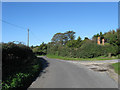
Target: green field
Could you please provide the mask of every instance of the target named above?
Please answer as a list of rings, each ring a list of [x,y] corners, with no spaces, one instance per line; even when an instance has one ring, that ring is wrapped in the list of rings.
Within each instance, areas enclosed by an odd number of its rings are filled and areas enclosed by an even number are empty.
[[[48,58],[58,59],[67,60],[73,60],[80,61],[78,60],[84,61],[85,60],[89,60],[93,61],[94,59],[94,61],[101,60],[110,60],[117,59],[117,57],[110,57],[112,58],[102,56],[94,58],[71,58],[59,56],[53,55],[48,55],[50,54],[46,55]]]
[[[118,73],[120,76],[120,62],[118,63],[116,63],[112,64],[113,67],[116,73]]]

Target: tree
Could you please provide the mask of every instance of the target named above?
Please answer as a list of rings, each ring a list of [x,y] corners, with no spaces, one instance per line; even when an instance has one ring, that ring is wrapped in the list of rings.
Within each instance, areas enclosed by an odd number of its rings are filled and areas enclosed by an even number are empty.
[[[65,44],[69,47],[74,47],[75,48],[77,44],[76,45],[76,40],[71,40],[69,41]]]
[[[74,40],[75,38],[75,34],[74,36],[75,32],[71,31],[68,31],[64,33],[57,33],[52,37],[51,41],[56,45],[56,44],[60,45],[64,45],[70,40]]]
[[[76,41],[76,46],[77,48],[81,47],[81,43],[82,41],[80,36],[79,36]]]
[[[77,38],[77,42],[81,42],[82,40],[80,36]]]
[[[75,32],[73,31],[68,31],[64,34],[68,37],[68,40],[74,40],[75,38],[75,34],[74,36]]]
[[[33,45],[29,48],[33,49],[34,48]]]
[[[55,43],[53,44],[63,44],[63,42],[64,34],[62,33],[56,33],[51,40],[53,42]]]
[[[47,44],[44,43],[44,41],[41,45],[36,47],[32,49],[34,53],[41,55],[45,55],[47,52]]]
[[[100,33],[100,39],[102,40],[104,37],[101,31]]]
[[[117,40],[118,50],[118,54],[119,54],[120,54],[120,32],[120,28],[118,28],[117,31],[117,38],[118,42]],[[119,59],[120,57],[119,55]]]
[[[115,45],[116,43],[116,46],[118,41],[117,36],[117,31],[116,33],[113,29],[111,32],[111,30],[105,34],[104,35],[105,41],[108,43]]]
[[[89,40],[89,38],[87,37],[85,37],[84,40]]]

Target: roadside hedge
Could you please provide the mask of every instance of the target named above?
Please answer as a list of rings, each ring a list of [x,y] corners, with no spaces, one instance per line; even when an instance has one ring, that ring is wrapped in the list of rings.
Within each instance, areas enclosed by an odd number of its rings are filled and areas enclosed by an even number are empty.
[[[20,43],[18,44],[12,43],[14,42],[11,42],[7,43],[2,43],[2,90],[17,88],[27,88],[32,81],[38,73],[39,72],[41,68],[41,64],[39,60],[37,60],[37,58],[29,47]]]
[[[47,50],[47,54],[51,55],[55,55],[60,56],[74,58],[92,58],[100,56],[108,56],[109,54],[112,55],[117,55],[118,46],[114,46],[110,44],[100,45],[97,44],[92,42],[93,41],[86,41],[88,42],[84,42],[81,47],[77,48],[72,47],[68,47],[64,45],[55,45],[49,44]]]

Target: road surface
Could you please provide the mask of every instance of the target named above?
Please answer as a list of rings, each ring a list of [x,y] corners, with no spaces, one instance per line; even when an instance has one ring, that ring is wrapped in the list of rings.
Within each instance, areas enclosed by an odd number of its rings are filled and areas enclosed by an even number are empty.
[[[49,59],[45,57],[43,57],[44,59],[48,61],[49,65],[39,77],[31,84],[29,88],[118,88],[117,82],[116,82],[112,79],[105,73],[102,73],[96,72],[87,68],[83,65],[79,65],[79,66],[72,63],[67,62],[62,60],[63,61],[54,59]]]

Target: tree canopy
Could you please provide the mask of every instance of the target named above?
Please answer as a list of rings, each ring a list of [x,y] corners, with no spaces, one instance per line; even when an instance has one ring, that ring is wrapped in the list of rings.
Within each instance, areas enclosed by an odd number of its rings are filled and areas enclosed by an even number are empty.
[[[65,45],[68,41],[73,40],[75,39],[75,34],[74,36],[75,32],[73,31],[68,31],[64,33],[58,33],[54,34],[54,35],[51,40],[56,46],[56,44]]]

